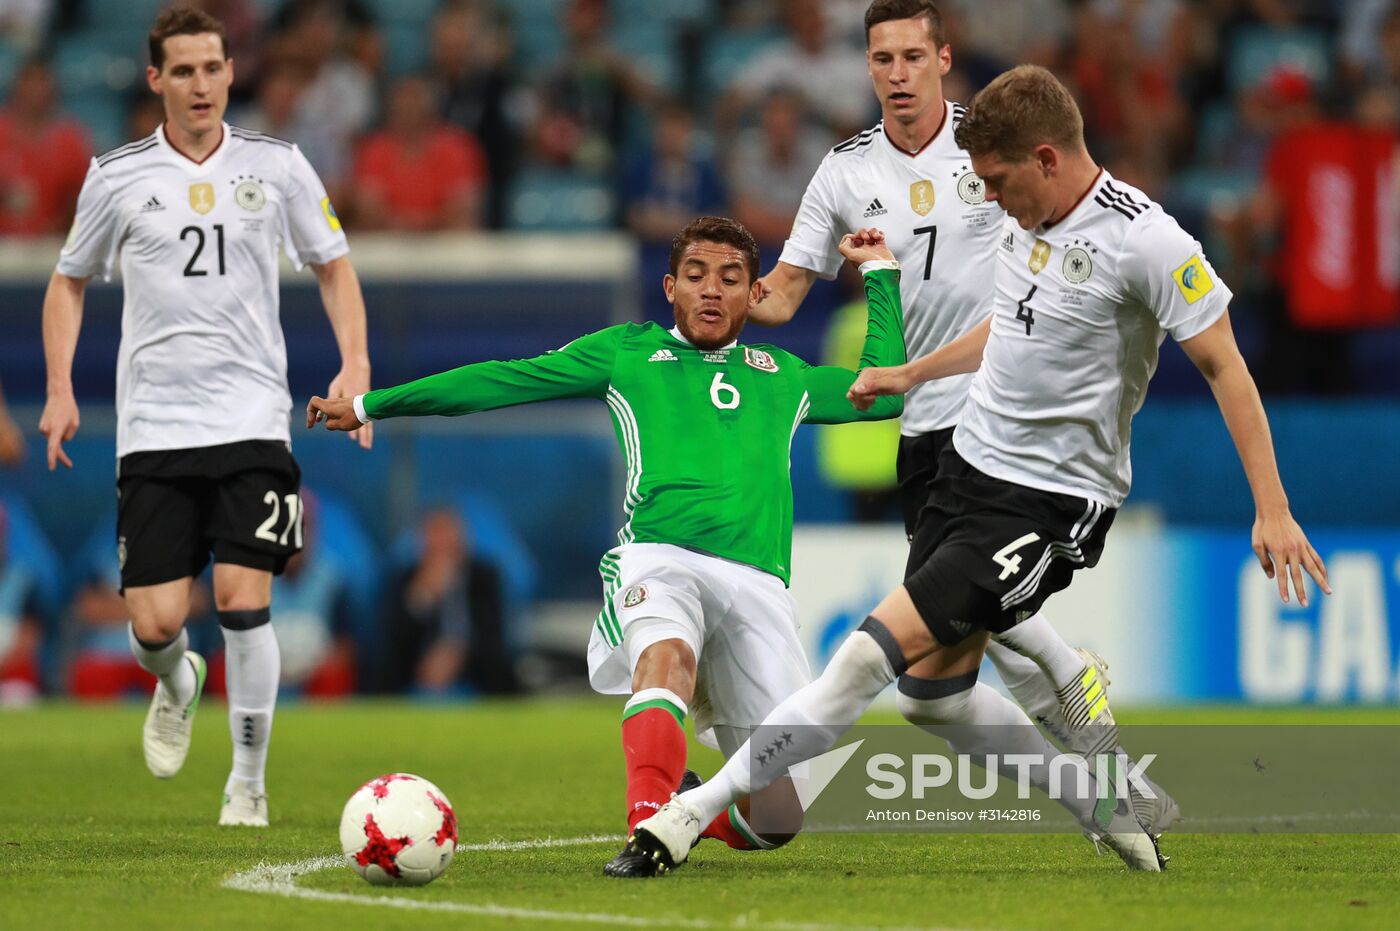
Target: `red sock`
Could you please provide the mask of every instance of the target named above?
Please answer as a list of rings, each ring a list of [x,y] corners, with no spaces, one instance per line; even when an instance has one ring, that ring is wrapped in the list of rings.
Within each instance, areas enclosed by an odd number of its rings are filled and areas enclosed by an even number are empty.
[[[732,806],[714,819],[711,823],[702,833],[702,838],[710,838],[722,840],[728,847],[737,850],[752,850],[759,849],[757,845],[752,842],[747,835],[738,829],[731,818]]]
[[[628,826],[629,832],[637,823],[654,814],[676,790],[684,771],[686,759],[686,741],[681,722],[684,712],[667,700],[643,703],[629,712],[622,722],[622,741],[626,765]]]

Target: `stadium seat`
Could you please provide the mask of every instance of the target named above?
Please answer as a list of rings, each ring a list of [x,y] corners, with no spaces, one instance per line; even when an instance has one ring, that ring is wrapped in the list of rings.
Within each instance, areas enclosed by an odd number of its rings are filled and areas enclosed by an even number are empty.
[[[0,40],[0,99],[8,99],[11,83],[18,68],[23,59],[23,55],[17,47],[6,41]]]
[[[1279,67],[1287,67],[1306,75],[1317,85],[1325,82],[1332,71],[1332,54],[1325,34],[1320,30],[1305,28],[1283,30],[1257,26],[1241,28],[1233,40],[1226,59],[1228,87],[1236,94],[1253,86]]]
[[[372,0],[367,5],[375,19],[381,26],[410,25],[417,27],[421,31],[426,28],[437,8],[441,5],[440,0]]]
[[[83,123],[89,134],[93,152],[100,153],[108,151],[127,141],[126,120],[127,101],[124,95],[101,90],[95,90],[64,97],[63,110],[69,115]]]
[[[768,29],[759,29],[744,32],[712,34],[707,37],[702,66],[704,89],[708,92],[722,91],[732,83],[737,75],[744,71],[760,50],[781,40],[781,33]]]
[[[681,89],[681,63],[678,45],[679,28],[671,22],[641,19],[613,26],[611,40],[615,49],[623,54],[641,70],[652,83],[668,92],[675,93]]]
[[[385,41],[387,64],[387,70],[391,76],[396,77],[421,72],[428,64],[428,41],[426,25],[419,23],[408,23],[396,22],[382,28]]]
[[[138,29],[143,36],[149,29],[158,12],[170,5],[169,0],[123,0],[116,2],[89,2],[84,4],[83,24],[91,27],[123,29],[127,31]]]
[[[685,23],[710,22],[714,4],[709,0],[613,0],[611,7],[613,24],[640,23],[663,23],[673,25]]]
[[[61,38],[56,43],[53,60],[59,88],[65,98],[93,91],[125,92],[132,88],[142,76],[143,45],[132,43],[127,35],[91,30],[86,32]]]
[[[62,564],[26,501],[17,495],[10,493],[0,493],[0,504],[4,509],[8,524],[6,560],[11,563],[25,566],[36,578],[40,598],[46,612],[56,613],[65,596]]]
[[[507,226],[517,230],[539,230],[546,229],[559,231],[605,229],[611,226],[615,211],[615,200],[612,190],[597,180],[573,172],[530,169],[521,172],[512,184],[507,203]]]

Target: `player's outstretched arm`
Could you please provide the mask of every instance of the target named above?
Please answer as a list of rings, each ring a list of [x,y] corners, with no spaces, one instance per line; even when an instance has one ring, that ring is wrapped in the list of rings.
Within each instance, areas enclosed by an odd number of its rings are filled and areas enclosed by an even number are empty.
[[[335,335],[342,361],[341,369],[328,387],[328,396],[332,398],[355,396],[370,391],[370,364],[367,346],[367,327],[365,305],[358,277],[348,257],[342,256],[323,264],[313,264],[312,268],[317,278],[323,304]],[[371,449],[373,437],[373,423],[365,423],[350,430],[350,438],[366,449]]]
[[[859,366],[899,366],[906,360],[898,267],[884,242],[883,233],[871,228],[843,237],[839,248],[845,257],[862,267],[868,307],[867,331]],[[822,366],[807,369],[807,384],[811,408],[805,420],[815,423],[838,423],[899,417],[903,408],[903,394],[884,397],[863,408],[855,408],[848,399],[848,392],[856,377],[856,372],[834,366]]]
[[[779,261],[769,273],[758,280],[761,286],[759,302],[749,311],[749,320],[764,326],[778,326],[791,320],[817,278],[817,272]]]
[[[439,415],[454,416],[545,400],[578,397],[604,398],[622,334],[630,325],[624,324],[586,335],[559,350],[529,359],[475,363],[392,387],[377,389],[352,397],[314,398],[308,408],[308,429],[320,421],[335,430],[354,429],[371,421],[394,417]],[[345,404],[349,404],[352,423],[345,419]]]
[[[1289,580],[1300,603],[1307,606],[1308,598],[1302,575],[1305,570],[1325,593],[1332,594],[1325,565],[1291,514],[1278,471],[1268,422],[1257,388],[1236,345],[1227,310],[1213,325],[1179,344],[1208,381],[1236,447],[1249,483],[1256,508],[1252,537],[1253,548],[1266,575],[1277,582],[1282,602],[1289,602]]]
[[[979,367],[990,332],[991,320],[990,316],[965,334],[920,358],[896,367],[875,367],[863,369],[848,393],[851,403],[861,410],[866,410],[882,396],[905,394],[916,385],[939,378],[974,372]]]
[[[73,392],[71,377],[73,359],[81,327],[86,279],[73,278],[55,271],[47,288],[42,311],[42,327],[47,376],[46,401],[38,429],[47,439],[47,466],[52,472],[59,462],[71,469],[73,463],[62,447],[62,443],[73,438],[80,424],[79,411]]]

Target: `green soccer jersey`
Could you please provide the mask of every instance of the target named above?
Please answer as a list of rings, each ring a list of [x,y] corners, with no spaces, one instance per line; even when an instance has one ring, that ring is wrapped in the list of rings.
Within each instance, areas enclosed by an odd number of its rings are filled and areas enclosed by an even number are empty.
[[[583,336],[559,350],[530,359],[478,363],[364,395],[362,406],[371,419],[430,414],[455,415],[550,399],[590,396],[606,402],[627,463],[626,520],[618,535],[620,543],[649,542],[676,545],[750,565],[789,581],[793,506],[789,470],[792,437],[800,423],[836,423],[897,417],[903,408],[901,397],[882,397],[866,412],[857,411],[845,397],[856,373],[840,367],[811,365],[776,346],[740,344],[703,351],[655,323],[628,323]],[[877,269],[864,275],[870,313],[860,367],[898,365],[906,361],[897,270]]]

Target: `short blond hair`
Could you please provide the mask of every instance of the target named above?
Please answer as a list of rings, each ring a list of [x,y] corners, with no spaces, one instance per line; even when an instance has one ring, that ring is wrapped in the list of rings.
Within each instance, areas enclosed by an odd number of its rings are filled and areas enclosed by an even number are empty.
[[[1064,85],[1047,68],[1031,65],[1021,65],[1001,74],[975,96],[955,132],[957,145],[973,156],[994,155],[1006,161],[1020,161],[1030,156],[1037,145],[1049,144],[1066,150],[1084,150],[1083,119],[1075,100]]]

